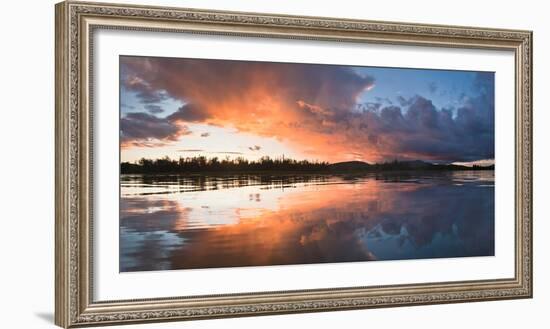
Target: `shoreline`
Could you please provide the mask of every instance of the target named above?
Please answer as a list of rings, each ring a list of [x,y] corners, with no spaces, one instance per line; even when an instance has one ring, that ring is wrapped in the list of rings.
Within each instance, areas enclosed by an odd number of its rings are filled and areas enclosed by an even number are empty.
[[[362,175],[377,174],[400,174],[423,173],[438,173],[461,172],[471,171],[474,172],[494,172],[494,168],[489,169],[471,168],[464,169],[440,168],[435,168],[433,169],[413,169],[391,170],[374,170],[342,171],[332,171],[328,170],[318,171],[214,171],[174,172],[120,172],[120,176],[127,175],[162,176],[219,176],[250,175],[277,176],[286,176],[290,175],[299,176],[311,176],[315,175],[330,176]]]

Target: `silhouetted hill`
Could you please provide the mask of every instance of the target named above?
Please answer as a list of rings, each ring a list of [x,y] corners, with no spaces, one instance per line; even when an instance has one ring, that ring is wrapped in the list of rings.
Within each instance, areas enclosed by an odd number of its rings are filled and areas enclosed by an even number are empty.
[[[329,169],[332,171],[336,171],[340,172],[345,171],[368,171],[366,170],[372,169],[372,165],[369,164],[365,162],[359,161],[349,161],[345,162],[341,162],[335,163],[329,165]]]

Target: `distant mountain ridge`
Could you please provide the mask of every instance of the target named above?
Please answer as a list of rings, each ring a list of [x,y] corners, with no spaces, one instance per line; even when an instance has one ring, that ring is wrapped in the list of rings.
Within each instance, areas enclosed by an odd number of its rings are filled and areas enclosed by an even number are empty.
[[[374,166],[370,164],[362,161],[347,161],[345,162],[340,162],[329,164],[329,168],[336,171],[341,170],[363,170],[370,169]]]
[[[490,170],[494,169],[494,165],[484,166],[475,165],[470,167],[470,166],[451,164],[435,164],[419,160],[411,160],[409,161],[397,161],[372,164],[361,161],[352,161],[340,162],[329,164],[329,169],[332,171],[370,171],[399,170]]]

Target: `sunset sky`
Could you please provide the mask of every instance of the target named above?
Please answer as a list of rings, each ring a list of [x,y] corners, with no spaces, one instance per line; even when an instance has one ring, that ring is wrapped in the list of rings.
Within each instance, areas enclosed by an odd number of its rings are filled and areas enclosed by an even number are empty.
[[[120,56],[121,161],[133,162],[141,158],[205,156],[257,159],[264,156],[336,162],[354,160],[377,162],[389,160],[422,160],[434,162],[469,162],[492,163],[494,156],[494,73],[390,68],[192,59]]]

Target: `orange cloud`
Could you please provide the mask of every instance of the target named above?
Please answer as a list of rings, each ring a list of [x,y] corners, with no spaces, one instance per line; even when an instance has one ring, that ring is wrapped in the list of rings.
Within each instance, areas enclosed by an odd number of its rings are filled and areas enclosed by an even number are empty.
[[[280,63],[240,62],[214,61],[123,57],[121,60],[127,88],[131,88],[139,82],[140,91],[148,96],[152,90],[161,90],[186,103],[178,111],[167,118],[170,122],[198,122],[221,126],[231,126],[241,131],[255,134],[266,137],[275,137],[306,156],[321,159],[329,159],[340,158],[349,148],[347,137],[334,130],[341,128],[334,123],[334,117],[345,113],[355,104],[357,96],[367,88],[373,85],[374,80],[370,77],[363,77],[346,67],[319,65],[300,65]]]

